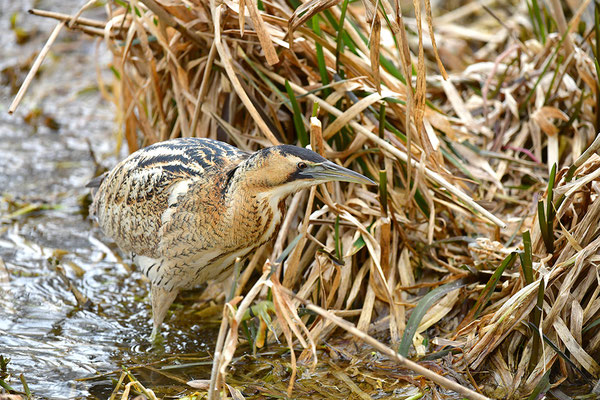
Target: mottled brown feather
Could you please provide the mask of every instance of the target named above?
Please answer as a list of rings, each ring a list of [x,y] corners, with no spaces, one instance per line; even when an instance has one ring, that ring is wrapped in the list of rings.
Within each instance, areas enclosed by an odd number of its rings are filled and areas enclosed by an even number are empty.
[[[172,141],[159,143],[143,149],[131,155],[116,166],[104,179],[95,195],[91,210],[105,234],[115,240],[123,250],[154,258],[165,255],[159,245],[163,235],[184,234],[171,224],[168,225],[176,231],[172,232],[163,227],[162,218],[169,205],[169,198],[174,188],[183,181],[188,181],[192,187],[199,188],[205,187],[209,191],[214,191],[215,183],[222,182],[226,179],[226,173],[248,157],[248,153],[223,143],[207,139],[177,139]],[[206,199],[196,213],[211,203]],[[182,215],[180,221],[193,217]],[[211,207],[219,207],[213,202]]]
[[[289,145],[274,146],[249,154],[227,144],[210,139],[186,138],[159,143],[133,153],[104,177],[94,181],[90,186],[97,187],[91,209],[104,233],[111,238],[124,250],[134,253],[135,261],[152,283],[152,301],[155,335],[178,291],[197,285],[211,279],[221,280],[227,277],[236,258],[242,258],[275,236],[284,213],[284,200],[288,195],[328,179],[339,179],[335,173],[317,175],[322,171],[341,171],[349,176],[357,174],[331,163],[312,151]],[[312,164],[317,178],[302,171]],[[359,175],[361,182],[371,182]]]

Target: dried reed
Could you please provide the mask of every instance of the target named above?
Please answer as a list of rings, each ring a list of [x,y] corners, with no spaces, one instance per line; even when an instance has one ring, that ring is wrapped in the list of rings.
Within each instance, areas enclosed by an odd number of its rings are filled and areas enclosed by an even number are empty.
[[[462,381],[494,398],[532,398],[551,389],[559,397],[562,382],[592,386],[600,375],[600,257],[600,157],[585,149],[594,141],[600,124],[598,65],[600,12],[588,6],[589,0],[565,10],[557,0],[549,10],[536,0],[496,5],[494,1],[470,2],[432,20],[430,2],[413,1],[414,19],[402,14],[397,1],[364,2],[362,6],[332,0],[224,0],[134,0],[108,2],[106,23],[45,13],[89,34],[101,34],[114,56],[115,83],[111,95],[130,151],[154,142],[180,136],[199,136],[227,140],[246,150],[281,142],[312,146],[326,156],[380,181],[378,194],[354,185],[333,184],[294,197],[271,256],[284,261],[281,269],[269,278],[268,271],[256,280],[255,270],[264,264],[264,252],[258,252],[238,280],[237,293],[248,293],[239,307],[237,297],[225,306],[210,395],[219,395],[236,346],[244,312],[256,298],[273,297],[276,325],[265,312],[261,325],[273,335],[283,334],[291,350],[294,371],[288,383],[292,391],[296,362],[293,344],[302,344],[301,363],[315,357],[314,345],[331,337],[341,323],[336,315],[350,315],[365,339],[374,334],[399,347],[401,356],[426,357],[463,376]],[[284,287],[320,306],[319,316],[296,314],[302,302],[287,297]]]

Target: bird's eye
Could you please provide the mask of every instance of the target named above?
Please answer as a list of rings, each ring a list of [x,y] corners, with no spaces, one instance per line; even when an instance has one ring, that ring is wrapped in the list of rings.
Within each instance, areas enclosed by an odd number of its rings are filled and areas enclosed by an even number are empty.
[[[297,165],[298,168],[302,170],[303,169],[307,168],[307,164],[303,162],[299,162]]]

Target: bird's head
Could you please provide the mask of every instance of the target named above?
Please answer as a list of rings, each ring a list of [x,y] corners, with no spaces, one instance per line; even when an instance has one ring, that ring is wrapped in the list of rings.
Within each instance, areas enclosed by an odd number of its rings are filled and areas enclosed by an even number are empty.
[[[245,161],[244,170],[246,181],[254,186],[262,192],[267,193],[273,197],[282,198],[303,189],[322,183],[333,181],[341,181],[365,184],[376,184],[372,180],[356,172],[338,165],[307,149],[289,145],[280,145],[263,149],[258,151]]]

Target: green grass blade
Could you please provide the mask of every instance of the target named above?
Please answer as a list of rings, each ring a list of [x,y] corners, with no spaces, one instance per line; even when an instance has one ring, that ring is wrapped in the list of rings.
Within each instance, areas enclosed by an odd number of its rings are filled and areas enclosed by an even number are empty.
[[[302,147],[305,147],[309,142],[307,133],[304,124],[300,108],[294,93],[290,86],[288,81],[286,79],[285,86],[293,111],[293,119],[295,128]]]
[[[546,22],[545,31],[546,32],[550,33],[558,30],[558,26],[555,20],[554,19],[554,14],[550,12],[548,8],[543,6],[542,10],[543,14],[543,21],[545,21]]]
[[[18,392],[12,388],[9,384],[7,384],[4,380],[0,379],[0,387],[1,387],[10,392]]]
[[[252,348],[254,348],[255,336],[255,335],[251,330],[248,324],[248,320],[243,320],[240,325],[241,325],[242,331],[248,342]]]
[[[591,322],[582,328],[582,333],[585,333],[595,327],[600,325],[600,318],[599,318],[594,321]]]
[[[109,68],[117,80],[121,81],[121,76],[119,72],[115,67],[111,65]]]
[[[28,399],[29,399],[33,396],[32,395],[26,380],[23,374],[21,373],[19,376],[19,378],[22,384],[23,388],[23,390],[27,398]]]
[[[481,313],[491,297],[498,282],[504,271],[512,266],[516,260],[517,254],[516,252],[513,252],[505,258],[501,264],[494,272],[485,287],[477,301],[473,309],[473,319],[476,319]]]
[[[541,15],[541,11],[537,0],[532,0],[532,8],[535,20],[536,23],[539,30],[540,37],[542,44],[546,44],[546,37],[547,35],[545,26]]]
[[[340,238],[340,218],[337,214],[334,227],[335,231],[335,244],[336,256],[338,260],[342,260],[342,253],[343,255],[342,248],[342,244]]]
[[[327,9],[322,11],[322,15],[326,18],[324,19],[329,22],[329,23],[336,32],[339,30],[339,24],[334,17],[329,9]]]
[[[424,356],[419,360],[422,361],[431,361],[440,359],[446,357],[449,353],[456,354],[460,354],[461,350],[457,348],[453,347],[447,347],[437,352],[431,353]]]
[[[406,143],[407,139],[405,135],[391,124],[386,118],[385,121],[384,127],[393,133],[405,143]],[[376,110],[369,106],[369,110],[379,119],[380,119],[380,111]],[[383,99],[387,102],[392,102],[402,104],[404,105],[405,103],[400,101],[400,102],[395,99],[384,98],[386,99]]]
[[[521,265],[526,283],[527,285],[533,282],[532,252],[532,246],[530,232],[526,230],[523,234],[523,238],[524,252],[520,254]]]
[[[524,111],[536,90],[537,87],[545,75],[548,69],[551,64],[555,66],[554,60],[561,48],[562,44],[565,39],[569,31],[568,29],[556,45],[554,50],[551,56],[549,57],[547,62],[543,69],[542,73],[538,77],[535,83],[530,91],[527,96],[525,100],[519,107],[519,113]]]
[[[527,9],[528,7],[528,12],[532,27],[533,31],[535,37],[540,38],[539,30],[537,25],[533,11],[532,6],[529,1],[526,1]]]
[[[348,6],[349,0],[344,0],[341,7],[341,12],[337,38],[336,39],[336,49],[335,53],[336,65],[336,71],[340,71],[340,61],[339,56],[343,51],[344,47],[343,46],[343,39],[345,31],[343,27],[346,15],[346,11]]]
[[[553,222],[553,219],[555,212],[553,204],[553,191],[555,183],[557,164],[556,166],[556,162],[552,167],[549,179],[547,191],[548,191],[547,201],[546,205],[547,209],[546,215],[549,223]]]
[[[407,84],[403,74],[401,72],[390,59],[381,54],[380,57],[380,65],[388,72],[398,79],[404,84]],[[354,22],[350,21],[351,25],[353,28],[367,46],[369,40],[364,31]],[[416,71],[413,64],[413,72],[416,76]]]
[[[353,40],[348,34],[345,29],[342,33],[342,39],[344,43],[346,48],[347,48],[353,53],[358,55],[356,45]],[[332,14],[330,10],[323,10],[323,14],[337,33],[342,25],[340,25],[336,20]]]
[[[556,64],[554,73],[547,91],[544,100],[544,104],[547,104],[550,98],[555,81],[558,74],[563,60],[563,56],[562,55],[558,55],[557,60],[557,64]]]
[[[543,236],[548,253],[553,253],[554,249],[554,223],[555,211],[553,201],[553,191],[555,182],[556,174],[556,164],[554,164],[551,171],[548,184],[547,193],[546,205],[545,222],[545,231],[547,235]]]
[[[534,84],[532,88],[528,94],[525,99],[521,104],[519,108],[520,113],[521,112],[526,108],[535,92],[537,87],[541,81],[541,79],[545,76],[550,65],[553,63],[554,55],[553,55],[546,64],[543,69],[542,72]],[[560,48],[560,45],[557,45],[557,48]]]
[[[404,84],[406,84],[405,79],[399,68],[397,68],[393,61],[384,56],[383,53],[379,56],[380,60],[380,65],[391,74],[398,79]],[[392,24],[384,7],[382,2],[378,2],[381,13],[379,14],[383,15],[387,25],[390,31],[392,31]],[[399,44],[396,35],[392,35],[395,47],[399,55],[401,52],[400,46]]]
[[[414,336],[421,321],[427,312],[433,305],[436,302],[449,292],[460,288],[466,285],[466,280],[460,279],[453,282],[445,284],[436,288],[431,291],[420,300],[415,308],[414,308],[408,321],[400,344],[398,350],[399,354],[406,357],[410,348]]]
[[[401,72],[392,61],[383,55],[380,55],[380,65],[388,72],[393,76],[399,80],[404,84],[406,84],[406,81],[403,74]]]
[[[274,312],[274,304],[269,300],[265,300],[253,305],[247,309],[242,318],[244,320],[249,320],[252,318],[259,317],[263,319],[267,326],[269,330],[273,330],[272,321],[270,317],[269,312]],[[276,337],[275,333],[273,337]]]
[[[383,139],[384,137],[385,128],[385,124],[386,118],[385,119],[386,111],[386,107],[385,102],[382,102],[380,106],[379,112],[379,116],[378,121],[379,121],[379,125],[378,129],[379,137]]]
[[[552,244],[548,235],[547,224],[543,201],[538,201],[538,220],[542,237],[547,251],[551,253]]]
[[[277,258],[275,263],[278,264],[282,263],[288,256],[298,243],[300,240],[302,236],[302,234],[298,234],[290,243],[284,250],[281,255]]]
[[[532,352],[529,363],[529,371],[532,371],[535,367],[539,360],[540,354],[540,349],[542,344],[542,340],[539,336],[539,330],[541,322],[542,313],[544,296],[545,288],[545,283],[543,279],[541,279],[539,285],[537,299],[537,303],[533,311],[531,325],[534,330],[534,339],[532,347]]]
[[[251,67],[254,71],[263,81],[266,85],[282,99],[285,100],[284,103],[292,112],[293,110],[292,106],[288,103],[288,99],[279,89],[272,80],[265,75],[261,70],[257,68],[256,64],[250,60],[248,56],[244,53],[241,54],[244,59]]]
[[[430,216],[430,209],[426,199],[425,198],[419,189],[415,190],[415,194],[414,198],[419,208],[423,213],[428,220]]]
[[[536,400],[545,397],[544,395],[549,391],[551,387],[549,377],[551,370],[552,369],[548,369],[536,386],[532,393],[528,398],[528,400]]]
[[[354,254],[367,245],[366,244],[362,235],[353,243],[353,254]]]
[[[387,180],[387,174],[385,170],[379,170],[379,184],[380,202],[382,209],[382,215],[387,215],[388,211],[388,203]]]
[[[571,360],[569,356],[562,351],[549,337],[544,334],[542,334],[543,339],[546,344],[552,348],[552,350],[556,352],[559,357],[560,357],[589,384],[593,384],[592,379],[590,379],[590,375],[584,370],[580,368]],[[528,324],[531,329],[536,329],[534,325],[529,322]]]
[[[464,165],[464,164],[448,151],[442,147],[441,148],[442,154],[447,160],[457,168],[466,176],[470,179],[475,182],[479,185],[483,185],[482,181],[477,178],[473,175],[471,173]]]
[[[330,81],[325,62],[323,49],[321,44],[315,42],[317,61],[322,83],[323,85],[327,85]],[[319,15],[316,15],[312,18],[313,30],[318,36],[323,36],[320,28],[320,19]],[[332,92],[328,89],[324,89],[324,96],[325,98]]]
[[[504,83],[513,64],[517,63],[519,59],[519,57],[514,57],[504,70],[500,75],[497,82],[495,89],[491,92],[488,93],[488,99],[490,100],[496,97],[502,88],[505,87]]]
[[[568,115],[570,115],[569,120],[560,125],[560,128],[558,133],[559,137],[565,134],[565,133],[572,125],[580,116],[582,109],[583,102],[590,96],[583,91],[578,101],[570,107],[566,113]]]

